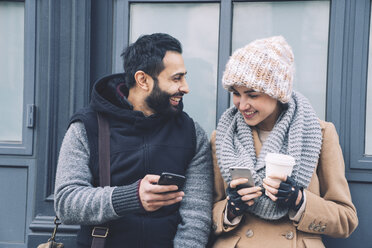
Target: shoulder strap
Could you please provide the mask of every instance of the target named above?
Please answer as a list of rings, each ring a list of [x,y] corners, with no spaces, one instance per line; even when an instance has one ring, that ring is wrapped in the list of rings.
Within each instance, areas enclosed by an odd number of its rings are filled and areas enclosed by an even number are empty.
[[[99,163],[99,170],[100,186],[102,187],[106,186],[110,186],[110,133],[109,124],[107,120],[101,113],[97,113],[98,123],[98,141]]]
[[[97,112],[98,126],[98,138],[99,166],[99,170],[100,186],[102,187],[106,186],[110,186],[110,133],[109,124],[106,118],[102,114]],[[105,243],[109,230],[108,226],[95,226],[92,231],[93,240],[91,248],[105,248]]]

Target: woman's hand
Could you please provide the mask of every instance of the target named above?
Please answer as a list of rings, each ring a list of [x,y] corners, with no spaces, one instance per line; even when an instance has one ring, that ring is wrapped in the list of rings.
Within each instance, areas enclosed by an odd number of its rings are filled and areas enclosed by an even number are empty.
[[[266,191],[266,195],[272,200],[278,202],[279,205],[286,206],[297,211],[301,207],[303,200],[303,195],[302,188],[295,182],[293,178],[285,175],[279,175],[275,174],[263,180],[263,186]]]
[[[242,215],[246,209],[254,204],[254,199],[262,196],[261,187],[254,187],[242,188],[238,186],[248,182],[248,179],[243,178],[239,178],[231,181],[227,189],[228,209],[228,219],[231,220],[237,216]]]
[[[248,206],[252,206],[254,203],[254,199],[260,197],[262,194],[261,190],[263,189],[260,187],[252,187],[240,188],[239,185],[243,184],[248,182],[248,179],[244,178],[240,178],[238,179],[233,180],[230,182],[230,186],[232,189],[236,189],[238,194],[241,196],[241,200],[247,204]]]

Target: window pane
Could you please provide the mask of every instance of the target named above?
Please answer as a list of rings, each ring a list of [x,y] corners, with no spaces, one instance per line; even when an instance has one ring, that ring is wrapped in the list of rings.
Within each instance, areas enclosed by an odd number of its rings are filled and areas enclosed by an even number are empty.
[[[366,121],[365,142],[365,154],[372,155],[372,36],[371,38],[372,32],[372,23],[371,21],[370,28],[370,32],[369,51],[369,55],[368,62],[369,60],[368,68],[368,72],[367,91],[366,112]],[[372,9],[371,12],[372,14]]]
[[[188,73],[187,80],[190,89],[190,93],[184,97],[184,109],[192,118],[201,124],[209,135],[215,127],[216,117],[217,76],[218,47],[219,27],[219,4],[215,3],[198,4],[192,3],[173,4],[153,3],[139,3],[130,5],[130,19],[129,42],[132,43],[142,34],[149,34],[157,32],[167,33],[179,39],[183,46],[183,55]],[[115,66],[118,72],[122,71],[121,66]],[[120,54],[121,51],[114,51],[116,56]],[[114,42],[121,42],[117,37]]]
[[[276,35],[282,35],[292,47],[294,54],[296,71],[294,79],[294,88],[306,96],[309,100],[320,118],[325,120],[326,97],[327,57],[328,49],[329,1],[274,1],[272,2],[242,2],[234,3],[234,7],[232,49],[234,50],[243,46],[256,39],[264,38]]]
[[[23,96],[24,66],[24,2],[20,2],[0,1],[0,32],[1,36],[0,43],[0,114],[0,142],[22,142]]]

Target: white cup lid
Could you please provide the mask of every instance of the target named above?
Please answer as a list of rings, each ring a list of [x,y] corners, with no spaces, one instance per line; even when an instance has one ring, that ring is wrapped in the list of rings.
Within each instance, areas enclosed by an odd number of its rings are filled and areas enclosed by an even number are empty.
[[[282,154],[276,153],[267,153],[266,157],[265,158],[265,162],[272,163],[278,164],[276,163],[283,164],[281,163],[293,166],[295,165],[295,161],[294,157],[293,157],[289,155]]]

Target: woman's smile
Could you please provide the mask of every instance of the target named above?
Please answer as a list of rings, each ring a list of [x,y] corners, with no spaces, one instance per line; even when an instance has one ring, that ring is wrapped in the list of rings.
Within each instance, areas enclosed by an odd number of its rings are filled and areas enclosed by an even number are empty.
[[[259,111],[242,111],[242,113],[245,119],[251,119],[255,117],[258,112]]]

